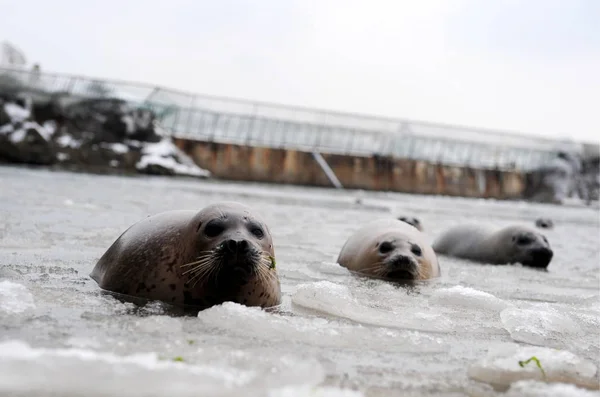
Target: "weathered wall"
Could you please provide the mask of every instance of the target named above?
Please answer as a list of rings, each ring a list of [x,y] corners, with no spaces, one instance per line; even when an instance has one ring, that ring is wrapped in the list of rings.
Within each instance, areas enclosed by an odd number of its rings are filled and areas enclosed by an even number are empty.
[[[373,156],[369,157],[358,157],[323,153],[322,155],[345,188],[392,191],[412,193],[507,199],[520,197],[524,187],[525,179],[518,171],[479,170],[470,168],[440,165],[420,161]],[[310,152],[219,143],[174,138],[175,144],[193,158],[200,167],[207,169],[216,177],[225,179],[319,186],[331,186],[330,182]]]

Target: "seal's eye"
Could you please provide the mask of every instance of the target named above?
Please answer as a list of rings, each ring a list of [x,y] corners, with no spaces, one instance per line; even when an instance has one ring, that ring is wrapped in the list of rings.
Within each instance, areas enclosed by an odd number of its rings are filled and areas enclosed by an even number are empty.
[[[251,228],[251,233],[257,237],[257,238],[261,238],[264,237],[264,233],[263,230],[259,227],[255,226]]]
[[[526,236],[517,236],[515,240],[518,245],[526,245],[531,243],[532,241],[532,239],[530,237]]]
[[[206,225],[206,226],[204,230],[205,235],[209,237],[215,237],[222,233],[225,230],[224,225],[218,222],[211,222]]]
[[[380,253],[384,254],[393,250],[393,245],[389,242],[384,242],[380,244],[379,249]]]
[[[422,255],[422,251],[420,247],[417,245],[413,244],[411,248],[411,252],[415,255],[417,256],[421,256]]]

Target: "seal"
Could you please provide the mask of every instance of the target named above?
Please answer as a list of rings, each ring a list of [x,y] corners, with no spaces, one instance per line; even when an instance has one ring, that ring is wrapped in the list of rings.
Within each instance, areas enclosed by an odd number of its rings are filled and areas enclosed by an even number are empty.
[[[281,300],[280,284],[276,268],[274,248],[270,231],[264,220],[249,207],[235,202],[220,202],[198,210],[178,210],[159,213],[137,222],[120,235],[97,262],[89,276],[104,290],[131,297],[162,301],[175,306],[201,310],[228,301],[250,306],[270,307],[278,305]]]
[[[442,273],[435,253],[423,234],[414,227],[402,221],[395,219],[380,219],[368,223],[351,235],[344,244],[337,259],[337,263],[351,271],[374,277],[393,280],[417,281],[437,277]]]
[[[554,226],[553,221],[549,218],[537,218],[535,222],[535,226],[542,229],[552,229]]]
[[[421,223],[419,219],[415,217],[403,216],[401,216],[397,218],[397,219],[413,226],[422,232],[423,228]]]
[[[553,256],[553,252],[546,237],[531,228],[523,226],[510,226],[497,230],[480,225],[468,224],[451,228],[441,234],[433,243],[433,249],[438,254],[460,258],[483,263],[498,265],[520,263],[525,266],[537,268],[547,268]]]

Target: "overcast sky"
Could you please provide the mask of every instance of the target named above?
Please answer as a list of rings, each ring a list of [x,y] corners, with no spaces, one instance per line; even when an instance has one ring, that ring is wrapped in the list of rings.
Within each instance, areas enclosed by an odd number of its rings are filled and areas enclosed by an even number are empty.
[[[8,40],[24,52],[29,62],[39,61],[43,70],[142,81],[190,91],[371,114],[484,127],[596,142],[600,137],[600,0],[294,0],[112,0],[94,1],[72,0],[0,0],[0,40]]]

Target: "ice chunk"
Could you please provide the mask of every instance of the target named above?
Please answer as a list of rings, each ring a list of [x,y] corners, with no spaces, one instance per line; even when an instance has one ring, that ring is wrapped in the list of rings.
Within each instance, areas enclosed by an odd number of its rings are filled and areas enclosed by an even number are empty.
[[[242,371],[230,368],[211,365],[203,366],[184,364],[167,360],[160,360],[156,353],[141,353],[125,356],[80,349],[36,349],[20,341],[8,341],[0,344],[0,392],[32,392],[52,389],[55,394],[72,394],[89,395],[94,392],[98,395],[124,395],[132,396],[170,394],[183,391],[186,385],[191,389],[183,395],[191,395],[195,384],[195,395],[218,390],[224,387],[241,386],[251,381],[256,375],[250,371]],[[110,383],[104,380],[111,378]]]
[[[22,122],[28,119],[31,115],[30,111],[16,104],[12,103],[4,103],[4,110],[11,120],[13,124],[14,123]]]
[[[537,310],[529,309],[507,308],[500,313],[501,320],[503,325],[515,341],[523,342],[536,345],[546,345],[550,342],[564,339],[565,334],[576,335],[580,333],[580,328],[572,319],[548,307],[547,309],[539,309]]]
[[[35,305],[33,296],[25,286],[8,280],[0,281],[0,312],[8,313],[12,314],[21,313],[27,310],[35,308]]]
[[[403,307],[398,313],[371,308],[363,304],[353,297],[348,287],[327,281],[299,285],[295,293],[292,297],[292,302],[300,306],[339,317],[345,318],[360,323],[386,327],[438,332],[450,332],[453,328],[452,321],[440,313],[428,312],[424,309]]]
[[[443,288],[438,290],[433,293],[428,302],[436,304],[455,307],[457,306],[490,310],[500,311],[513,305],[500,299],[491,294],[470,288],[457,285],[450,288]]]
[[[343,389],[331,387],[310,387],[304,386],[302,387],[287,387],[275,390],[271,390],[268,395],[268,397],[361,397],[365,395],[361,392],[348,389]]]
[[[580,388],[570,384],[558,383],[549,384],[537,381],[529,380],[522,381],[516,382],[510,386],[510,389],[501,397],[600,397],[600,393],[593,391]]]
[[[287,316],[267,312],[259,308],[248,307],[231,302],[226,302],[221,305],[212,307],[199,313],[198,318],[206,327],[215,328],[222,334],[232,334],[237,337],[254,338],[270,341],[286,341],[293,340],[298,343],[303,343],[316,346],[333,347],[349,347],[353,348],[358,345],[372,350],[389,351],[393,349],[399,352],[444,352],[449,349],[439,339],[417,332],[392,330],[384,328],[365,327],[361,325],[348,324],[317,317],[307,317]],[[238,324],[245,324],[241,328]]]
[[[57,395],[74,395],[97,396],[117,395],[127,397],[138,396],[267,395],[265,388],[277,391],[311,389],[324,381],[325,374],[318,361],[278,354],[264,356],[257,353],[246,354],[242,351],[217,349],[210,355],[205,355],[202,349],[190,354],[191,360],[185,359],[181,362],[159,356],[154,352],[123,355],[77,348],[59,349],[34,348],[21,341],[11,340],[0,343],[0,394],[12,395],[44,393],[50,390]],[[240,365],[239,358],[246,361],[255,365]]]
[[[470,367],[468,373],[472,379],[487,383],[500,390],[506,390],[511,384],[521,380],[544,380],[548,382],[558,382],[574,384],[581,387],[598,388],[598,384],[595,376],[597,369],[593,363],[565,350],[559,350],[534,346],[522,346],[512,343],[503,343],[490,347],[487,357]],[[533,360],[521,367],[518,362],[527,360],[533,357],[538,360],[544,372],[539,368]]]

